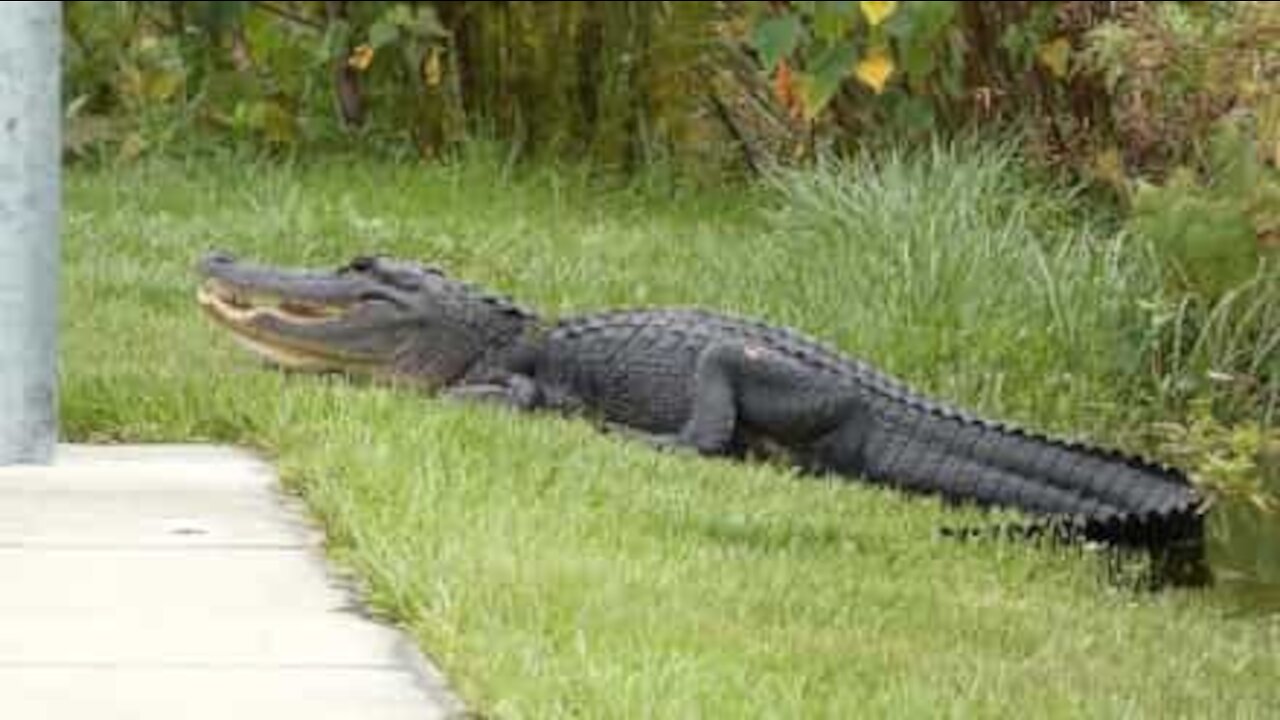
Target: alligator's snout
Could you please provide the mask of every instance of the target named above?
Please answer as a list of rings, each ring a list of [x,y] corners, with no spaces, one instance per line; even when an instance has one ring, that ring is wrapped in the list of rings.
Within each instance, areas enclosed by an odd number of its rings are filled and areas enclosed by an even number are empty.
[[[259,265],[239,262],[231,253],[213,249],[195,263],[201,279],[196,291],[197,301],[204,311],[254,352],[281,365],[297,369],[342,370],[385,362],[391,355],[397,339],[388,327],[395,318],[390,305],[366,302],[365,296],[378,290],[369,278],[341,275],[334,272]]]
[[[535,320],[531,314],[467,284],[451,280],[432,267],[363,254],[334,269],[266,265],[240,260],[223,250],[212,250],[195,261],[201,278],[195,294],[204,312],[257,354],[281,366],[300,369],[354,372],[384,376],[408,377],[424,385],[443,385],[466,371],[475,360],[489,350],[486,343],[507,342]]]

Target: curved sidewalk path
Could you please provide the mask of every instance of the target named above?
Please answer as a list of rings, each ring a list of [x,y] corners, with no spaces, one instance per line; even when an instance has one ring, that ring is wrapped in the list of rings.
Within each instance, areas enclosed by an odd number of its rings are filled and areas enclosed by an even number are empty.
[[[334,575],[323,559],[322,536],[280,490],[274,470],[250,454],[229,448],[196,446],[62,446],[54,466],[0,466],[0,717],[6,720],[84,718],[102,720],[299,718],[304,720],[446,718],[463,714],[436,670],[418,653],[409,637],[364,615],[355,594]]]

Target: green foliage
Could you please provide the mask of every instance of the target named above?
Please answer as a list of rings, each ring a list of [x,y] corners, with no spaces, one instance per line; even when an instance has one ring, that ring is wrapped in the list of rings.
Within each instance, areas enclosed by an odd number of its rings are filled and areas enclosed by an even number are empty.
[[[790,14],[768,19],[760,23],[754,31],[753,40],[754,46],[760,54],[761,61],[766,71],[773,72],[781,61],[792,54],[798,45],[802,29],[800,16]]]
[[[1148,329],[1142,341],[1149,363],[1154,395],[1169,414],[1183,413],[1196,402],[1208,402],[1223,422],[1232,423],[1254,418],[1266,426],[1280,425],[1280,272],[1262,266],[1254,277],[1213,299],[1195,294],[1160,293],[1145,303],[1149,313]]]
[[[871,129],[889,127],[890,135],[913,137],[1001,114],[1007,105],[1026,112],[1055,97],[1054,83],[1067,85],[1073,50],[1067,33],[1072,31],[1066,10],[1081,3],[839,2],[798,2],[794,3],[752,3],[756,19],[753,43],[764,71],[772,75],[781,101],[799,118],[838,126],[836,142],[855,144]]]
[[[937,60],[945,55],[945,44],[957,10],[954,2],[813,2],[792,4],[781,10],[775,3],[766,11],[761,3],[753,4],[759,16],[751,41],[766,72],[776,75],[779,92],[794,114],[813,120],[827,107],[848,78],[857,78],[877,95],[889,89],[892,97],[896,68],[893,55],[904,68],[907,85],[920,88],[939,80],[934,73],[941,67]],[[963,68],[951,63],[942,72],[944,86],[957,87],[955,74]]]
[[[1160,423],[1154,426],[1160,437],[1162,451],[1181,466],[1189,468],[1200,483],[1221,495],[1245,502],[1259,511],[1280,521],[1280,487],[1270,487],[1264,466],[1280,448],[1280,428],[1267,430],[1255,422],[1246,422],[1228,427],[1219,422],[1209,402],[1199,401],[1193,404],[1186,423]]]
[[[74,2],[67,12],[68,52],[65,60],[68,95],[67,152],[74,158],[108,155],[127,160],[146,152],[164,152],[175,146],[190,151],[230,138],[268,145],[284,145],[297,141],[304,116],[299,104],[318,100],[305,94],[311,61],[298,39],[299,27],[265,22],[260,15],[248,12],[249,3],[119,3]],[[254,55],[272,72],[259,72]]]
[[[1193,403],[1185,421],[1160,423],[1152,427],[1161,453],[1188,470],[1198,483],[1209,489],[1218,499],[1211,521],[1211,531],[1221,539],[1221,545],[1234,548],[1233,553],[1216,552],[1214,560],[1221,582],[1242,586],[1243,592],[1261,596],[1274,595],[1280,584],[1280,429],[1266,427],[1250,420],[1228,426],[1222,423],[1211,402],[1201,399]]]
[[[1082,71],[1101,76],[1111,100],[1105,107],[1109,136],[1102,139],[1118,148],[1128,175],[1158,179],[1181,165],[1206,170],[1213,161],[1211,146],[1221,134],[1225,124],[1255,140],[1260,159],[1279,164],[1280,132],[1280,7],[1268,2],[1214,3],[1215,12],[1204,3],[1142,3],[1123,16],[1102,22],[1087,33],[1081,60]]]
[[[1104,237],[1067,189],[1033,183],[1019,154],[1008,147],[974,152],[970,143],[918,152],[884,150],[858,160],[824,163],[818,170],[790,171],[779,178],[782,207],[774,216],[778,242],[797,257],[819,252],[827,258],[793,277],[817,308],[831,307],[822,322],[839,328],[844,345],[863,349],[890,371],[913,379],[938,396],[959,398],[985,412],[1026,422],[1034,414],[1037,423],[1071,434],[1090,433],[1089,425],[1105,416],[1124,417],[1121,424],[1140,425],[1154,414],[1145,377],[1145,348],[1129,339],[1147,320],[1133,299],[1158,291],[1157,280],[1130,239]],[[1105,404],[1094,417],[1080,416],[1066,408],[1088,402]],[[1009,384],[1022,388],[1007,405],[996,398]],[[1104,385],[1124,388],[1122,395],[1103,401]],[[856,297],[857,311],[844,303]],[[974,372],[955,372],[962,365]]]
[[[1158,337],[1154,352],[1161,396],[1179,406],[1197,398],[1215,397],[1214,407],[1224,419],[1259,413],[1273,423],[1280,406],[1280,172],[1268,147],[1274,141],[1258,106],[1231,100],[1236,110],[1217,112],[1200,120],[1188,115],[1185,122],[1206,122],[1202,128],[1180,128],[1185,145],[1160,152],[1180,163],[1161,178],[1145,179],[1138,172],[1159,173],[1158,167],[1138,162],[1126,171],[1117,167],[1115,181],[1128,202],[1128,229],[1151,243],[1154,264],[1161,269],[1166,286],[1155,316]],[[1202,78],[1184,86],[1173,80],[1170,92],[1195,106],[1204,104],[1194,93],[1210,93],[1238,99],[1237,91],[1201,86]],[[1194,52],[1180,61],[1199,68]]]
[[[1135,196],[1131,224],[1135,230],[1155,243],[1173,286],[1179,291],[1201,293],[1213,299],[1250,279],[1258,270],[1262,261],[1255,227],[1249,212],[1252,205],[1250,196],[1201,185],[1190,171],[1177,172],[1163,185],[1140,185]]]
[[[1171,2],[1097,3],[1063,1],[1030,3],[946,2],[820,2],[750,3],[753,32],[747,35],[762,71],[770,78],[779,104],[835,148],[846,151],[904,138],[919,140],[931,133],[1010,124],[1021,130],[1036,160],[1117,185],[1135,177],[1160,180],[1179,166],[1203,166],[1210,139],[1222,121],[1248,125],[1263,160],[1280,164],[1280,11],[1275,4]]]
[[[1268,256],[1279,260],[1280,236],[1280,172],[1261,162],[1257,139],[1240,129],[1239,124],[1220,122],[1208,142],[1201,174],[1188,167],[1177,167],[1161,185],[1139,179],[1132,184],[1130,222],[1131,228],[1153,241],[1168,272],[1171,284],[1180,292],[1198,293],[1214,300],[1233,287],[1246,282],[1263,267]]]
[[[697,82],[716,10],[712,3],[590,2],[515,3],[341,2],[75,2],[67,12],[68,153],[73,157],[135,157],[144,152],[162,152],[178,141],[187,151],[235,146],[276,151],[357,146],[428,158],[448,157],[470,135],[490,135],[507,142],[520,154],[588,155],[608,164],[631,168],[649,160],[681,154],[717,161]]]

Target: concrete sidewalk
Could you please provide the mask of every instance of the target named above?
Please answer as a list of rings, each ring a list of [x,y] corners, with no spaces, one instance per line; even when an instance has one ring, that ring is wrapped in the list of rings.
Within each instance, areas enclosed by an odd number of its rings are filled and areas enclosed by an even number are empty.
[[[322,536],[280,492],[273,470],[249,454],[227,448],[184,446],[122,447],[63,447],[54,466],[0,467],[0,719],[9,720],[188,718],[295,718],[314,720],[453,717],[462,710],[437,674],[404,635],[363,615],[356,597],[327,569],[320,546]]]

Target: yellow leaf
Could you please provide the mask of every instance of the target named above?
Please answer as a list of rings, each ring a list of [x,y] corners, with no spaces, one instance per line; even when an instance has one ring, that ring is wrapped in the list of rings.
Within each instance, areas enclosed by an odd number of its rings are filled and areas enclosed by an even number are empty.
[[[270,142],[277,144],[289,144],[295,140],[297,134],[296,119],[290,111],[279,103],[274,101],[263,101],[257,106],[258,121],[264,137]]]
[[[119,147],[118,154],[118,159],[124,161],[131,161],[137,158],[145,151],[147,144],[139,133],[134,132],[127,135]]]
[[[795,81],[787,61],[783,59],[779,64],[774,78],[773,87],[775,95],[782,105],[790,111],[794,111],[797,99]]]
[[[348,60],[348,64],[352,67],[360,71],[366,71],[371,64],[373,60],[375,52],[371,46],[367,44],[362,44],[354,49]]]
[[[181,87],[184,77],[178,72],[161,70],[144,76],[145,94],[150,99],[163,102],[173,97]]]
[[[424,81],[428,87],[435,87],[439,85],[441,81],[442,73],[439,48],[433,46],[428,52],[423,62],[422,71]]]
[[[124,64],[120,70],[117,82],[120,94],[129,100],[136,101],[143,100],[145,93],[145,85],[143,73],[137,66],[130,64]]]
[[[893,14],[899,2],[893,1],[864,1],[860,3],[861,11],[872,27],[880,25],[883,21]]]
[[[1122,155],[1117,148],[1109,147],[1093,155],[1091,171],[1097,179],[1108,184],[1114,189],[1123,193],[1127,190],[1129,183]]]
[[[1064,37],[1059,37],[1041,45],[1038,51],[1038,60],[1056,77],[1060,79],[1067,77],[1069,56],[1071,48],[1069,40]]]
[[[857,79],[874,90],[878,95],[882,92],[888,80],[895,70],[895,66],[891,57],[883,49],[874,50],[867,56],[857,63],[855,70],[855,75]]]

